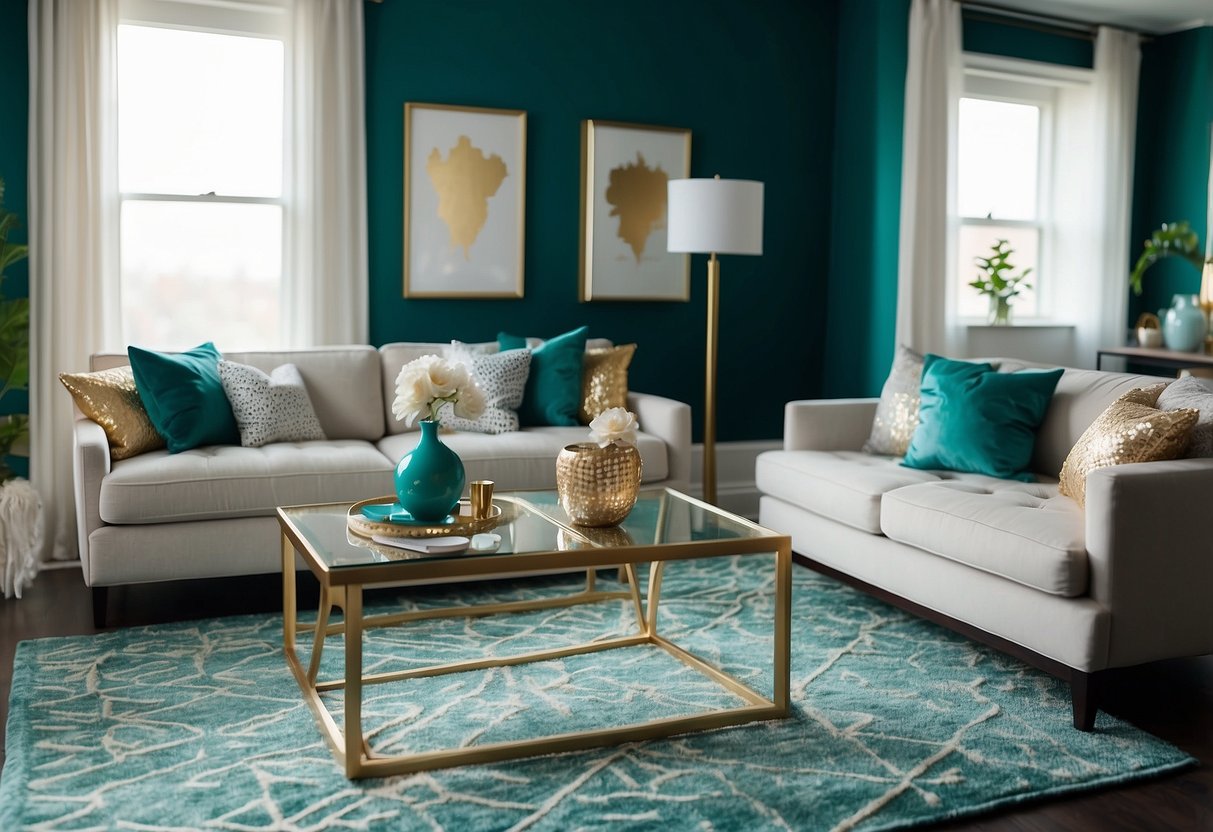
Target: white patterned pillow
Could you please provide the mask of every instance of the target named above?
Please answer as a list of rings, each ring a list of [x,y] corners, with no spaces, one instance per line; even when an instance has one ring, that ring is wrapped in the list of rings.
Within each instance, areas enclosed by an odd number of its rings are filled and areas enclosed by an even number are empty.
[[[218,363],[219,376],[239,428],[242,447],[258,447],[275,442],[322,440],[326,439],[297,366],[289,363],[277,367],[269,375],[254,367],[220,359]]]
[[[519,429],[517,409],[521,404],[530,369],[531,353],[530,349],[518,349],[490,354],[479,354],[469,351],[466,344],[454,340],[444,353],[447,359],[465,364],[485,395],[486,405],[484,413],[475,421],[454,416],[452,405],[444,405],[439,415],[442,426],[457,430],[493,434],[515,431]]]

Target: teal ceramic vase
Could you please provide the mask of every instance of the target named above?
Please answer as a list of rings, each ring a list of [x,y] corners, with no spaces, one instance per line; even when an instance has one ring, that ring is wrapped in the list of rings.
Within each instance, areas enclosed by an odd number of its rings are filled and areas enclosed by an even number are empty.
[[[424,420],[420,422],[421,438],[414,449],[402,456],[395,469],[395,486],[398,503],[416,520],[427,522],[442,521],[454,510],[464,489],[465,475],[463,463],[457,454],[440,441],[437,421]]]
[[[1162,326],[1165,345],[1168,349],[1178,351],[1194,351],[1203,347],[1207,326],[1207,322],[1196,295],[1174,295],[1172,307],[1166,310]]]

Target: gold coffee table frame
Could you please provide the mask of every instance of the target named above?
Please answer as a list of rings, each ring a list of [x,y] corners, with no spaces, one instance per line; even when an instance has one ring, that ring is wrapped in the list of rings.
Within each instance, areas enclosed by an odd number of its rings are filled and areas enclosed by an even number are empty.
[[[677,501],[749,529],[752,536],[704,540],[683,540],[619,547],[596,547],[582,530],[528,504],[525,492],[496,495],[495,501],[512,502],[584,541],[589,548],[377,562],[331,568],[309,535],[293,521],[292,512],[330,508],[326,505],[278,508],[282,537],[284,653],[297,682],[339,764],[349,778],[376,777],[611,745],[788,716],[789,711],[791,571],[790,539],[675,491],[662,492],[659,518],[667,512],[669,501]],[[548,736],[394,756],[381,756],[370,749],[362,728],[363,686],[497,667],[516,665],[645,644],[658,646],[744,700],[744,705],[696,714]],[[663,568],[666,562],[736,555],[774,553],[776,571],[772,699],[657,633]],[[450,663],[405,671],[364,675],[361,638],[364,630],[432,618],[484,616],[630,598],[635,612],[638,634],[526,654]],[[364,616],[363,586],[396,582],[526,575],[548,570],[587,571],[583,590],[553,598]],[[300,623],[297,618],[295,556],[297,551],[320,582],[319,612],[315,624]],[[345,679],[317,680],[325,637],[344,634]],[[597,588],[594,569],[622,566],[626,573],[628,590],[604,591]],[[345,689],[344,726],[339,725],[322,700],[321,692]],[[296,634],[311,631],[313,644],[309,665],[304,667],[296,651]],[[637,566],[650,562],[647,598],[642,599],[637,581]],[[328,620],[333,606],[343,608],[343,621],[334,625]],[[330,506],[344,513],[349,503]]]

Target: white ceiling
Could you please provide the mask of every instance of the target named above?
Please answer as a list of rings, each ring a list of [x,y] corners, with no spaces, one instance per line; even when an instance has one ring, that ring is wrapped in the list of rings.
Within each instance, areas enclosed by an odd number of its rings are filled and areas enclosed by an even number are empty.
[[[1090,23],[1120,26],[1154,34],[1163,34],[1200,26],[1213,26],[1213,0],[991,0],[991,4],[1028,11],[1069,18]]]

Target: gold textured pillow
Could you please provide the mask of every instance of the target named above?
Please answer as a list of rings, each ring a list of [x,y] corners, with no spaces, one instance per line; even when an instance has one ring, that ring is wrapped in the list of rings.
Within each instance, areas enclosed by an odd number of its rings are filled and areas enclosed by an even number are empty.
[[[626,407],[628,388],[628,368],[637,345],[629,344],[614,347],[590,349],[584,353],[582,379],[582,400],[579,410],[580,421],[586,425],[604,411],[613,407]]]
[[[1180,458],[1186,451],[1200,411],[1193,409],[1162,411],[1155,406],[1159,396],[1166,387],[1164,383],[1145,388],[1135,388],[1114,401],[1085,431],[1065,459],[1060,475],[1059,492],[1076,500],[1080,506],[1085,505],[1086,475],[1092,470],[1118,464],[1155,461]]]
[[[117,461],[165,447],[165,441],[152,424],[138,393],[131,368],[124,366],[107,370],[88,373],[60,373],[59,379],[71,394],[80,410],[103,428],[109,442],[111,459]]]

